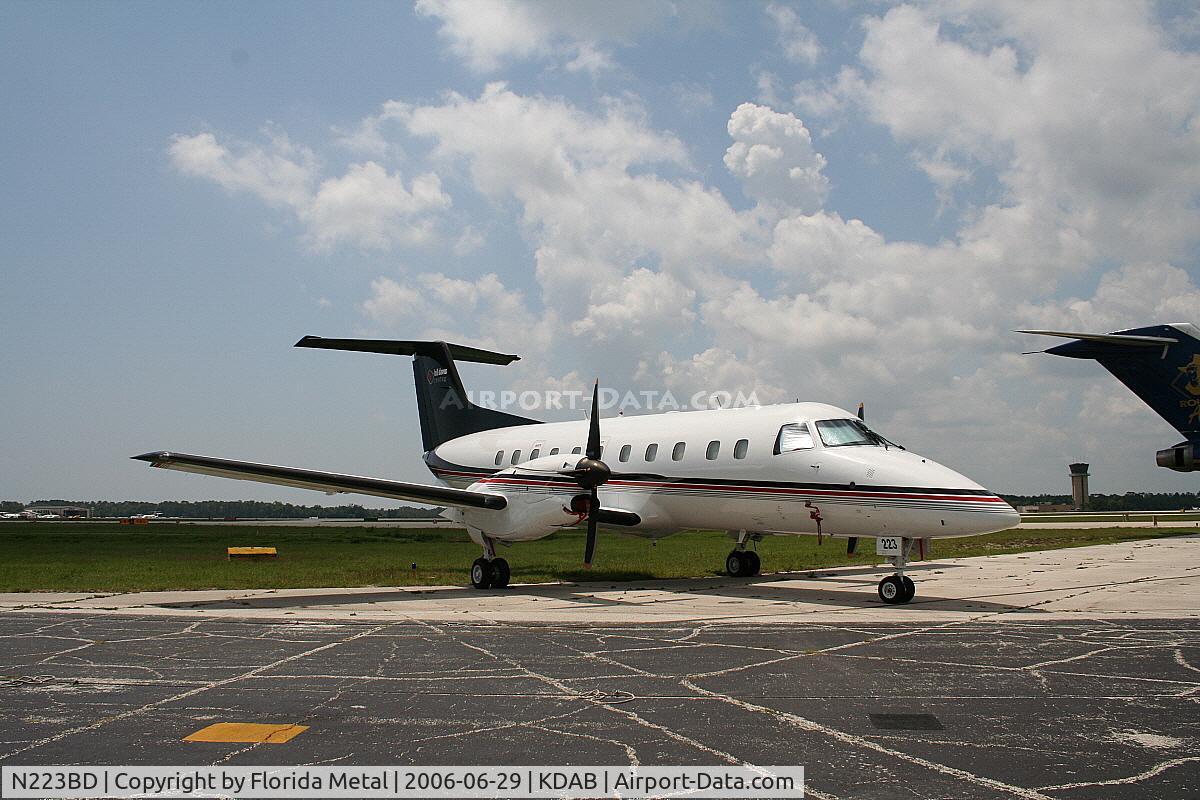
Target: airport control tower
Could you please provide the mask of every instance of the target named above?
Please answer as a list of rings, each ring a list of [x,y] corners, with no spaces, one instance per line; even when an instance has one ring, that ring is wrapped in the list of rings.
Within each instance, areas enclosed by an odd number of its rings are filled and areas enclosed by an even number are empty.
[[[1082,511],[1086,509],[1086,504],[1088,497],[1088,491],[1089,463],[1073,463],[1069,465],[1072,488],[1073,503],[1076,510]]]

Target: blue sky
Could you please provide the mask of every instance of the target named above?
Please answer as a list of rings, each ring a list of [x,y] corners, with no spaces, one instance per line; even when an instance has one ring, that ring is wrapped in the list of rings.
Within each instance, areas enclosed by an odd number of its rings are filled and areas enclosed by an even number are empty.
[[[763,400],[816,399],[851,408],[861,399],[882,432],[1001,491],[1066,490],[1066,462],[1092,461],[1094,491],[1195,490],[1195,479],[1154,468],[1152,452],[1178,436],[1095,365],[1018,354],[1037,345],[1009,332],[1022,326],[1101,330],[1197,318],[1200,173],[1200,23],[1191,4],[861,4],[430,2],[416,3],[0,4],[2,319],[0,323],[0,496],[7,498],[261,498],[320,503],[322,495],[148,470],[126,456],[161,448],[422,480],[409,366],[399,358],[293,350],[300,335],[444,338],[523,354],[517,366],[467,368],[468,382],[481,389],[585,387],[593,374],[620,390],[754,390]]]

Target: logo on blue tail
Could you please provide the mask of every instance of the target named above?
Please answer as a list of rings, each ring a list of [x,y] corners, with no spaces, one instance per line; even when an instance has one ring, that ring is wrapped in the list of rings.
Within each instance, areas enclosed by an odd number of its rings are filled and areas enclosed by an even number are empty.
[[[1172,383],[1172,388],[1186,399],[1179,401],[1180,409],[1190,409],[1188,423],[1200,420],[1200,354],[1194,354],[1191,361],[1178,369],[1179,374]]]

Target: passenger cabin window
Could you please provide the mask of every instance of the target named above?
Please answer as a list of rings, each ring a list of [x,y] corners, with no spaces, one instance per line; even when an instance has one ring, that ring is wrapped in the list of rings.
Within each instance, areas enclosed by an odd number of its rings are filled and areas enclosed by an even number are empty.
[[[555,447],[550,449],[549,454],[550,456],[559,454],[559,448]]]
[[[748,453],[748,449],[749,443],[748,439],[741,439],[736,442],[733,455],[735,459],[745,459]]]
[[[716,460],[719,454],[720,447],[720,443],[717,439],[709,443],[706,450],[706,460]]]
[[[504,451],[500,449],[497,453],[495,457],[495,465],[500,466],[503,460]]]
[[[679,442],[674,445],[672,452],[672,461],[679,461],[683,458],[686,446],[684,442]]]
[[[658,448],[658,443],[652,443],[647,446],[645,454],[645,462],[652,462],[656,459]]]
[[[512,454],[510,464],[515,465],[520,461],[521,450],[514,450]]]
[[[581,454],[582,450],[582,448],[577,446],[571,450],[571,454]]]
[[[817,431],[824,445],[828,447],[868,445],[879,445],[881,441],[863,423],[855,419],[830,419],[816,422]]]
[[[535,459],[539,457],[540,453],[540,449],[534,449],[530,454],[530,460]]]
[[[631,445],[627,444],[622,446],[619,452],[619,462],[628,462],[630,457],[631,451]]]
[[[783,453],[799,450],[810,449],[814,446],[811,434],[806,423],[790,423],[782,426],[778,434],[774,447],[773,453],[777,455]]]

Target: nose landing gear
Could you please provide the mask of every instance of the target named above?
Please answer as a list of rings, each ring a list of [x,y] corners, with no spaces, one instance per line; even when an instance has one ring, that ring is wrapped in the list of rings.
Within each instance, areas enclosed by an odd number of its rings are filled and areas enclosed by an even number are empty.
[[[727,557],[725,564],[727,573],[733,577],[749,577],[759,574],[761,563],[757,553],[746,549],[746,541],[751,538],[760,539],[761,535],[752,534],[745,530],[739,530],[737,534],[737,544],[735,548]]]
[[[896,568],[896,573],[881,580],[878,585],[878,595],[885,604],[901,604],[908,603],[915,595],[915,583],[904,574],[904,569],[913,545],[914,539],[906,537],[902,539],[900,553],[891,559]]]

